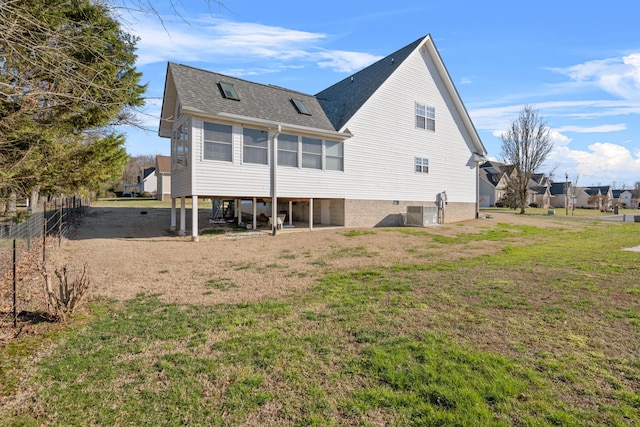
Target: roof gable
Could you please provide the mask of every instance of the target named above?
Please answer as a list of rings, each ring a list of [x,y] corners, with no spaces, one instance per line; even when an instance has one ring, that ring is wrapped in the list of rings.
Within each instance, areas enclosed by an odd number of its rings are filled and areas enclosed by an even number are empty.
[[[171,172],[171,157],[169,156],[165,156],[157,155],[156,158],[156,164],[157,172],[158,174],[169,173]]]
[[[155,172],[155,167],[148,167],[150,168],[145,168],[144,167],[142,177],[143,175],[143,179],[146,179]]]
[[[457,113],[469,134],[476,152],[481,156],[485,156],[487,153],[457,91],[430,35],[427,35],[406,46],[347,78],[316,94],[317,97],[336,129],[342,129],[367,101],[412,54],[420,54],[420,50],[429,56],[436,68],[438,76],[431,76],[440,78],[456,109],[452,113]]]
[[[380,60],[316,94],[316,95],[336,129],[341,129],[348,121],[376,91],[422,42],[425,38],[421,38]]]

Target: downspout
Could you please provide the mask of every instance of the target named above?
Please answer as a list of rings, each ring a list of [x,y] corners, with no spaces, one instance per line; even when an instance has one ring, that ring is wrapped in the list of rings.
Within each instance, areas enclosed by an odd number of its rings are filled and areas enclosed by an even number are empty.
[[[272,165],[271,169],[272,179],[272,217],[271,215],[272,223],[272,235],[275,236],[277,231],[278,211],[277,207],[278,203],[277,196],[277,159],[278,141],[278,137],[281,132],[281,125],[278,125],[276,130],[273,136],[272,153]]]

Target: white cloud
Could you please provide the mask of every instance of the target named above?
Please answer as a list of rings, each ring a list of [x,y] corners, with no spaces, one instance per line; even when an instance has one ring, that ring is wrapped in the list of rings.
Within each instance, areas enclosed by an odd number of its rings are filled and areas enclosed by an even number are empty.
[[[621,124],[603,125],[587,127],[579,126],[566,126],[555,129],[559,132],[565,132],[588,133],[604,133],[622,131],[627,129],[626,124],[622,123]]]
[[[551,68],[550,70],[563,74],[569,77],[572,84],[583,86],[591,86],[599,88],[607,92],[623,99],[640,101],[640,53],[634,53],[620,58],[610,58],[590,61],[564,68]]]
[[[460,84],[463,85],[470,84],[472,83],[472,79],[467,77],[464,77],[460,79]]]
[[[351,73],[365,67],[382,58],[381,56],[376,56],[366,53],[334,50],[332,51],[320,52],[316,54],[319,58],[323,58],[318,61],[318,66],[321,68],[330,68],[339,72]]]
[[[549,133],[550,138],[554,145],[554,147],[563,146],[567,146],[572,140],[572,139],[563,134],[558,130],[554,129],[551,129]]]
[[[562,169],[574,170],[580,177],[580,185],[591,185],[599,183],[610,184],[614,181],[632,183],[638,180],[640,173],[640,152],[632,153],[627,147],[607,142],[597,142],[588,146],[586,150],[574,150],[565,145],[555,147],[549,157],[549,161],[562,165]]]
[[[253,23],[233,22],[207,15],[189,23],[174,19],[165,20],[166,31],[159,21],[142,17],[137,25],[131,27],[131,31],[141,39],[138,43],[138,66],[167,61],[188,62],[214,62],[218,65],[233,65],[240,75],[253,75],[283,68],[283,63],[294,61],[298,63],[314,63],[321,68],[328,68],[338,72],[352,72],[371,64],[380,57],[365,53],[325,49],[321,46],[327,38],[325,34],[290,29]],[[263,64],[255,67],[247,66],[250,72],[237,65],[257,63]],[[264,60],[270,61],[269,68],[264,66]]]

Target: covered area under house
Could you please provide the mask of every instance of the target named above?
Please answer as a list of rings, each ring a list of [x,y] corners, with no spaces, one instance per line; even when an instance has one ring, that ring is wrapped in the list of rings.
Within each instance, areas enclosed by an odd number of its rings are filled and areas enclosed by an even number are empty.
[[[238,228],[244,228],[248,230],[268,230],[274,235],[281,231],[294,229],[299,230],[326,227],[340,227],[344,226],[345,199],[309,198],[278,198],[274,209],[273,198],[257,197],[190,196],[172,199],[171,212],[171,231],[178,231],[179,236],[187,236],[187,215],[186,200],[191,198],[191,217],[190,224],[192,240],[197,241],[202,230],[218,226],[232,224]],[[208,212],[206,219],[202,217],[202,210]]]

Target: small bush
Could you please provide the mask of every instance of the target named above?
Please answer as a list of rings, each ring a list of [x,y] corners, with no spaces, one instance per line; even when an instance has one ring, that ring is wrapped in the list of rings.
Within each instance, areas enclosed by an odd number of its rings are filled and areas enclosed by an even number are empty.
[[[534,202],[535,203],[530,203],[529,206],[531,208],[538,208],[539,206],[538,204]]]
[[[66,264],[61,270],[55,269],[55,275],[58,279],[55,285],[45,266],[42,267],[42,274],[44,278],[45,286],[45,297],[49,314],[63,321],[65,321],[68,314],[73,313],[83,300],[90,285],[90,280],[87,274],[87,266],[85,263],[81,275],[71,280],[69,278],[69,272]]]

